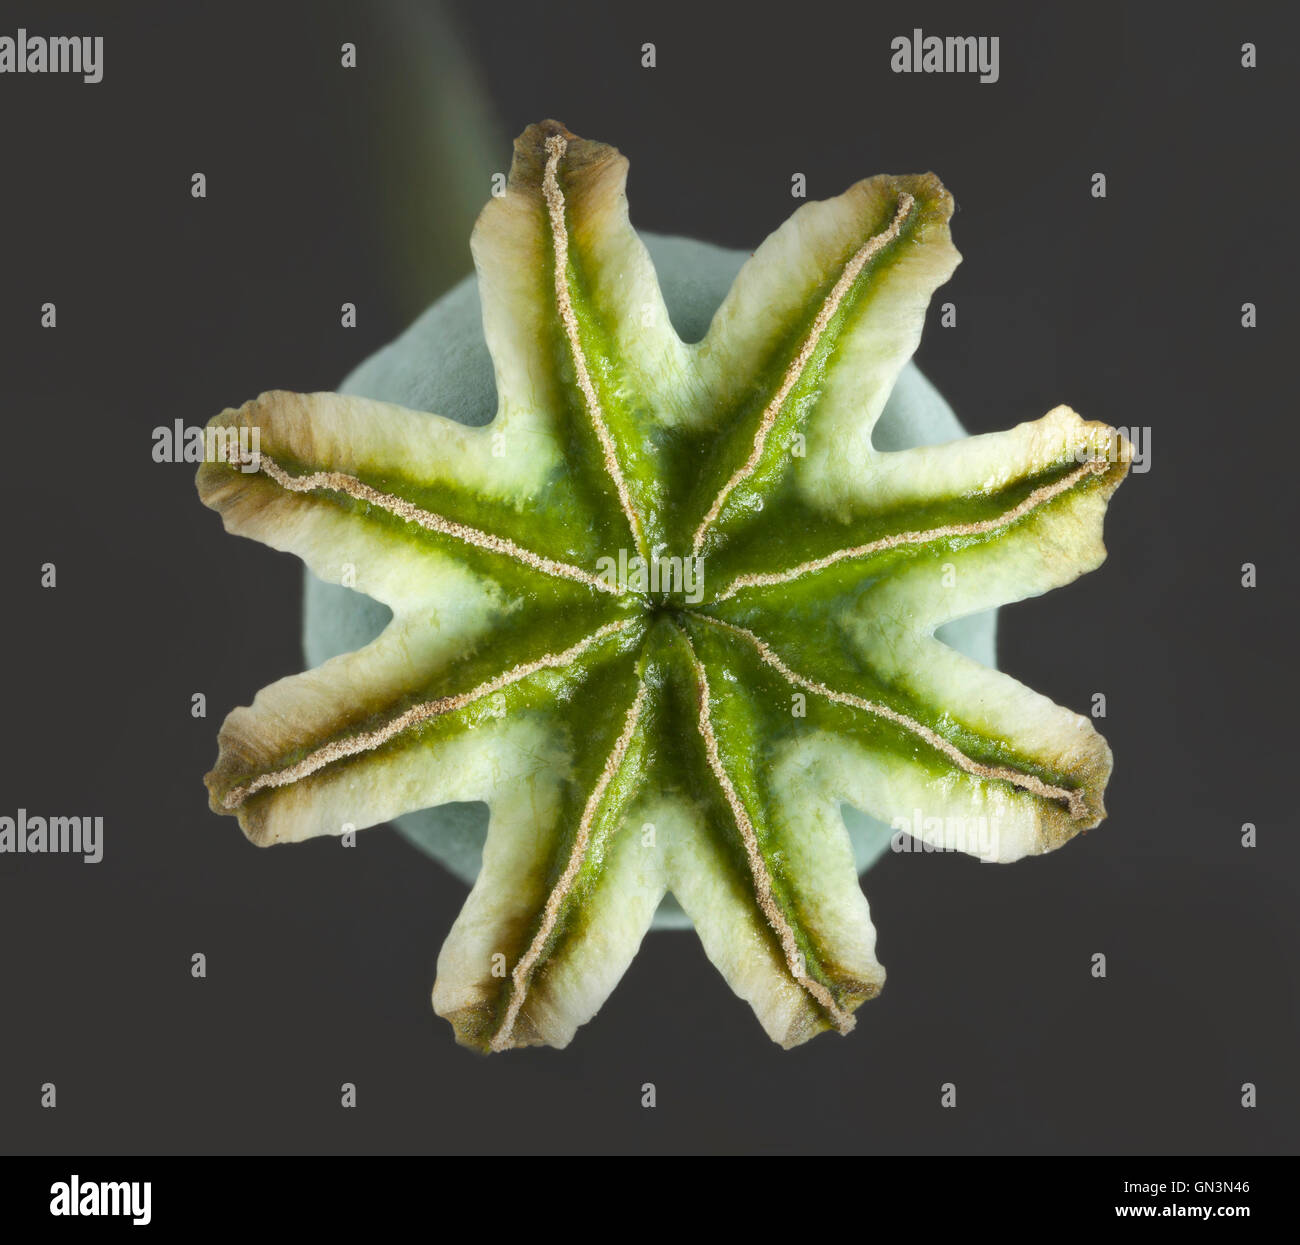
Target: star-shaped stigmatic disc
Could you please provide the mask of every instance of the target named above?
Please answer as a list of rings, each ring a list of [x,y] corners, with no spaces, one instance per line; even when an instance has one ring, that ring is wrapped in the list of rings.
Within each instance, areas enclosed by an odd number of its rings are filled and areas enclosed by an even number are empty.
[[[209,795],[259,845],[341,833],[451,801],[486,801],[491,812],[481,872],[440,953],[432,1003],[463,1043],[489,1051],[539,1042],[564,1047],[613,990],[669,890],[689,916],[709,956],[773,1039],[788,1047],[828,1028],[844,1032],[885,979],[839,806],[845,802],[930,842],[1003,862],[1051,849],[1100,821],[1111,753],[1087,720],[939,643],[938,625],[1063,585],[1103,561],[1102,514],[1131,457],[1121,436],[1062,407],[1007,432],[895,453],[874,450],[871,430],[919,337],[929,296],[959,262],[948,235],[952,199],[933,175],[871,177],[831,200],[802,205],[747,262],[701,343],[686,344],[673,332],[648,254],[628,222],[623,157],[546,121],[518,138],[507,192],[486,205],[471,239],[500,408],[484,428],[340,394],[270,392],[212,421],[228,440],[247,426],[252,458],[203,464],[198,491],[231,531],[298,554],[321,579],[354,587],[391,607],[392,622],[372,644],[266,688],[224,722]]]

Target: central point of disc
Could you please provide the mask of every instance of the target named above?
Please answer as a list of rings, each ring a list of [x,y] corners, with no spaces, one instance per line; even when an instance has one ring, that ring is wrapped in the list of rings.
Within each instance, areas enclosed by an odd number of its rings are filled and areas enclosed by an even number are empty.
[[[668,609],[681,609],[700,602],[703,598],[703,559],[692,555],[671,555],[666,552],[667,546],[657,546],[646,556],[623,548],[616,556],[605,556],[598,560],[597,574],[618,592],[631,593],[640,598],[647,612],[656,613]]]

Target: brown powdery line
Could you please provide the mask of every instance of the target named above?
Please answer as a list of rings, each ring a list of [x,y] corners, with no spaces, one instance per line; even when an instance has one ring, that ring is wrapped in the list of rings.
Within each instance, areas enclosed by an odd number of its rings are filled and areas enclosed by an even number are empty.
[[[601,446],[605,467],[614,484],[621,507],[628,521],[635,543],[641,548],[642,532],[616,452],[612,436],[605,422],[600,402],[592,381],[580,339],[577,320],[567,282],[568,236],[565,221],[565,199],[557,178],[559,164],[567,148],[567,141],[562,135],[551,135],[544,144],[548,154],[543,179],[543,193],[548,210],[551,235],[554,251],[554,283],[557,308],[573,358],[577,380],[587,408],[588,414]]]
[[[724,485],[698,527],[693,542],[693,553],[699,556],[708,529],[717,518],[731,492],[756,469],[762,455],[767,437],[792,389],[798,381],[845,296],[867,263],[897,236],[916,201],[911,194],[904,192],[900,194],[894,219],[886,229],[867,240],[850,259],[823,304],[798,354],[788,367],[780,386],[761,416],[750,455]]]
[[[567,665],[595,644],[630,625],[633,620],[623,619],[604,625],[574,645],[558,653],[550,653],[518,666],[461,694],[431,700],[412,707],[380,728],[326,744],[292,766],[260,776],[226,793],[222,800],[223,807],[232,811],[259,790],[290,785],[334,762],[374,750],[404,731],[431,719],[457,710],[545,669]]]
[[[509,557],[543,574],[582,583],[599,590],[617,594],[619,590],[604,579],[575,566],[539,555],[509,540],[420,508],[403,498],[382,492],[351,475],[333,471],[319,472],[298,476],[291,475],[265,454],[255,458],[258,469],[287,491],[302,494],[323,490],[338,492],[381,508],[394,516],[429,531],[452,537],[472,546]]]
[[[1043,798],[1067,803],[1071,820],[1086,818],[1088,812],[1082,790],[1072,790],[1047,784],[1035,776],[1004,766],[989,766],[970,758],[949,741],[919,721],[886,705],[836,690],[799,674],[788,667],[761,637],[746,628],[692,611],[692,617],[741,637],[755,649],[762,660],[793,685],[837,703],[868,712],[901,726],[947,756],[966,772],[987,779],[1005,781]]]
[[[747,574],[735,578],[714,600],[720,602],[730,599],[745,588],[770,586],[790,582],[803,576],[817,572],[846,559],[859,558],[900,546],[956,537],[984,534],[1012,524],[1071,488],[1085,476],[1104,473],[1111,466],[1107,459],[1090,459],[1074,471],[1050,484],[1039,487],[1012,509],[988,519],[965,524],[950,524],[931,529],[898,533],[861,545],[838,550],[785,571]]]
[[[590,830],[606,790],[623,763],[638,723],[647,693],[647,686],[642,681],[626,716],[623,730],[607,758],[601,773],[586,803],[565,870],[547,898],[541,924],[531,943],[512,971],[512,995],[502,1022],[489,1045],[494,1052],[504,1050],[513,1045],[513,1033],[517,1017],[525,1002],[530,977],[558,921],[560,909],[572,886],[585,859],[590,839]]]
[[[792,927],[773,895],[772,880],[759,846],[755,829],[723,765],[709,713],[710,689],[706,672],[685,632],[681,632],[690,654],[697,682],[699,710],[698,728],[703,739],[709,764],[730,808],[742,838],[758,901],[766,919],[780,941],[788,969],[793,977],[825,1010],[840,1033],[847,1033],[856,1025],[853,1016],[840,1007],[828,987],[809,976]]]

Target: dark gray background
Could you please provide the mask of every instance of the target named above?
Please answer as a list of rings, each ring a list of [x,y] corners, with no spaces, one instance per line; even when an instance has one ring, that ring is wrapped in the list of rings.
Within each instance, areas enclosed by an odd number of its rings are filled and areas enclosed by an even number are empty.
[[[909,5],[898,19],[880,7],[800,3],[780,8],[460,4],[453,12],[503,140],[482,167],[507,168],[509,135],[547,115],[629,154],[634,223],[750,249],[791,211],[790,173],[805,172],[814,199],[874,172],[936,170],[956,195],[958,328],[930,324],[917,359],[973,432],[1005,427],[1067,401],[1088,417],[1153,428],[1153,469],[1124,483],[1107,518],[1108,563],[1071,587],[1003,611],[1001,665],[1027,684],[1078,710],[1103,690],[1116,766],[1105,824],[1052,856],[1001,868],[943,855],[890,856],[864,879],[890,983],[847,1040],[827,1035],[789,1054],[773,1047],[688,934],[652,934],[615,995],[568,1049],[479,1058],[459,1049],[428,1003],[436,955],[465,890],[386,827],[366,832],[351,852],[331,840],[260,852],[207,809],[202,781],[224,713],[299,664],[297,562],[224,533],[195,497],[192,466],[153,463],[151,428],[179,418],[194,424],[267,388],[328,389],[468,266],[467,223],[439,200],[466,168],[429,168],[427,126],[407,100],[447,79],[447,42],[398,6],[0,6],[0,33],[104,33],[105,81],[0,76],[6,705],[0,809],[104,815],[105,860],[0,856],[0,1148],[8,1152],[452,1151],[1289,1152],[1296,1147],[1297,944],[1293,742],[1294,425],[1295,25],[1276,5],[1235,4],[1193,23],[1184,7]],[[1001,37],[1001,80],[890,74],[889,38],[912,30]],[[427,219],[450,249],[416,249],[408,222]],[[341,41],[360,44],[360,68],[338,69]],[[340,1082],[358,1083],[359,1109],[339,1109]],[[360,305],[357,330],[337,326],[341,301]],[[1245,39],[1259,43],[1259,69],[1238,67]],[[57,302],[58,330],[39,328],[40,303]],[[41,562],[58,563],[58,589],[39,588]],[[58,1109],[39,1108],[41,1082],[58,1083]],[[1239,587],[1242,561],[1259,564],[1260,587]],[[1260,328],[1238,326],[1245,300],[1259,304]],[[958,1109],[939,1109],[943,1081],[958,1084]],[[188,194],[194,170],[208,174],[207,201]],[[191,952],[208,955],[208,979],[190,978]],[[209,718],[190,718],[190,695],[208,694]],[[1089,196],[1092,172],[1107,173],[1109,198]],[[1258,1108],[1238,1105],[1243,1081],[1258,1084]],[[639,68],[644,40],[657,43],[658,68]],[[640,1108],[642,1082],[658,1085],[658,1109]],[[1260,828],[1255,851],[1238,845],[1244,821]],[[1108,954],[1109,978],[1089,976],[1095,951]]]

